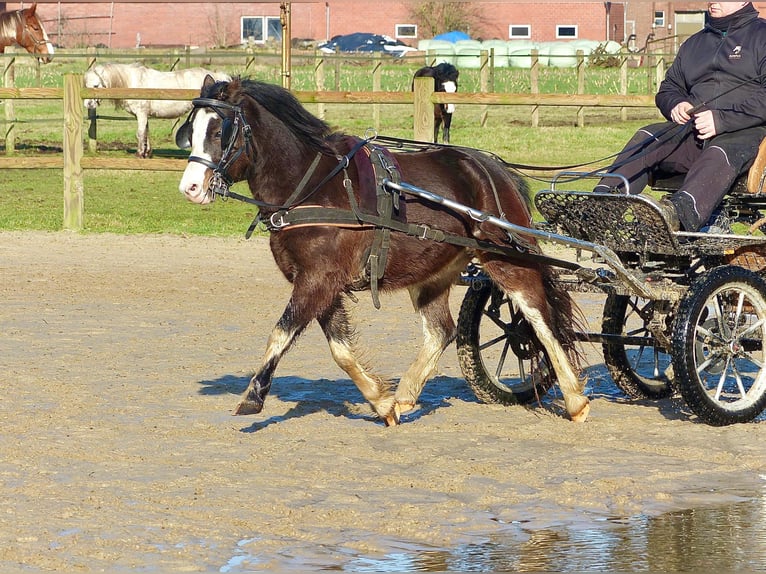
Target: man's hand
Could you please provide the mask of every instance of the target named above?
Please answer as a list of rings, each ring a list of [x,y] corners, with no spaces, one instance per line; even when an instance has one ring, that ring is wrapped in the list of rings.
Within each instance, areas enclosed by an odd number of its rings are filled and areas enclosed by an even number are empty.
[[[697,137],[702,140],[705,140],[713,137],[717,134],[712,111],[710,110],[705,110],[694,115],[694,126],[697,133]]]
[[[692,117],[687,112],[694,107],[690,102],[684,101],[676,105],[671,111],[670,115],[673,122],[683,125],[689,121]]]

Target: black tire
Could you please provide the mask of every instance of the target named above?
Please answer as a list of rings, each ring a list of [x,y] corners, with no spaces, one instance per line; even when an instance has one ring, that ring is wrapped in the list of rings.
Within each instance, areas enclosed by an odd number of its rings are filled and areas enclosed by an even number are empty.
[[[728,265],[711,269],[695,280],[680,303],[673,330],[673,358],[676,384],[690,409],[705,423],[718,426],[751,421],[766,408],[766,355],[763,344],[766,334],[766,281],[757,274],[740,267]]]
[[[488,280],[486,281],[474,281],[467,291],[460,309],[456,343],[460,366],[467,383],[480,401],[487,403],[514,404],[526,404],[543,397],[555,382],[555,376],[549,365],[547,354],[536,338],[530,325],[509,298]]]
[[[615,337],[602,343],[604,360],[614,384],[628,396],[635,399],[659,399],[671,396],[675,390],[667,376],[672,373],[672,362],[670,352],[657,345],[657,341],[648,327],[649,322],[652,318],[655,302],[633,296],[609,294],[604,305],[602,328],[602,334]]]

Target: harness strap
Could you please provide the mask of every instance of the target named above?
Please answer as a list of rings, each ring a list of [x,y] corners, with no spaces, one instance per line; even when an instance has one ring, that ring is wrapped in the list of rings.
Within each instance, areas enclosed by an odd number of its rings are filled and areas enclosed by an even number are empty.
[[[435,241],[510,257],[509,248],[513,247],[517,250],[511,256],[517,259],[550,264],[569,269],[577,270],[581,267],[575,263],[570,263],[544,255],[538,250],[529,250],[527,245],[516,242],[514,238],[510,237],[512,245],[504,246],[470,237],[458,235],[431,228],[425,224],[405,223],[394,220],[384,222],[390,230],[425,240]],[[362,231],[371,230],[384,224],[383,218],[377,216],[333,207],[311,206],[302,206],[291,210],[286,210],[273,214],[269,231],[286,231],[307,226],[335,226]]]

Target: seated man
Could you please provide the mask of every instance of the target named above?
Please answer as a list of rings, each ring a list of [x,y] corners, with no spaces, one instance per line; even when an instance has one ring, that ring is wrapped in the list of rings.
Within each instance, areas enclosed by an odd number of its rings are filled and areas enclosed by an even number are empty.
[[[703,226],[737,178],[747,171],[756,156],[760,142],[766,135],[766,24],[750,2],[708,2],[708,22],[704,28],[683,42],[655,97],[655,103],[668,122],[646,126],[637,132],[609,168],[609,172],[622,174],[629,182],[631,193],[641,193],[654,170],[686,174],[681,188],[663,200],[661,207],[675,230],[696,231]],[[593,191],[624,188],[622,179],[606,176]]]

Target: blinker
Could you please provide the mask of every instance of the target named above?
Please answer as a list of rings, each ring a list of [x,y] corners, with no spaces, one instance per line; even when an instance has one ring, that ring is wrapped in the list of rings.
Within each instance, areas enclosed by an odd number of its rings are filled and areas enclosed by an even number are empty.
[[[188,118],[187,120],[177,131],[175,137],[175,142],[177,146],[181,149],[187,149],[191,148],[191,135],[192,127],[191,123]]]
[[[222,122],[221,131],[221,149],[227,149],[231,141],[234,131],[234,122],[229,118],[224,118]]]

